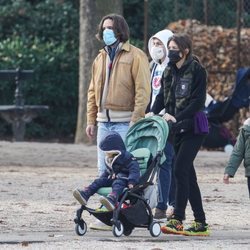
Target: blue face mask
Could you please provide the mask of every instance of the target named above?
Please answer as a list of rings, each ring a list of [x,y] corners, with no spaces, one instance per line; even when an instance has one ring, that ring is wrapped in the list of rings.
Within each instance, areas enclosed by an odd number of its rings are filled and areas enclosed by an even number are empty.
[[[105,29],[103,32],[103,39],[104,43],[108,46],[114,44],[117,40],[114,33],[112,29]]]

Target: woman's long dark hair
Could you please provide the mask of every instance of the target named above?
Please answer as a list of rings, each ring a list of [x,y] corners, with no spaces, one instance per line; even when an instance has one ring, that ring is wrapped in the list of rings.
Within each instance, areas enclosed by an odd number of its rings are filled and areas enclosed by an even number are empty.
[[[192,54],[192,41],[188,35],[186,34],[175,34],[168,40],[167,45],[168,46],[171,41],[173,41],[178,45],[179,49],[182,54],[185,54],[185,49],[189,49],[189,51],[187,55],[187,57]]]

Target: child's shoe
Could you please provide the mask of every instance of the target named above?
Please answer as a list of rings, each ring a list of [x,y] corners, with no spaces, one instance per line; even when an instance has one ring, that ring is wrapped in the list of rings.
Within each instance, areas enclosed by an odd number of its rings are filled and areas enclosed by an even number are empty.
[[[210,232],[208,224],[203,222],[204,223],[194,221],[191,226],[187,229],[184,230],[183,235],[190,236],[209,236],[210,234]]]
[[[108,211],[112,211],[116,208],[115,207],[116,202],[114,197],[112,196],[106,196],[108,197],[101,196],[100,199],[101,204],[106,207]]]
[[[82,205],[87,205],[87,200],[88,202],[89,196],[82,190],[76,189],[73,191],[73,195],[78,202]]]
[[[177,234],[181,235],[185,232],[183,230],[183,226],[182,222],[176,219],[170,219],[166,225],[161,227],[161,231],[165,234]]]
[[[166,220],[167,218],[166,214],[166,210],[162,210],[158,208],[155,209],[154,219],[157,220]]]

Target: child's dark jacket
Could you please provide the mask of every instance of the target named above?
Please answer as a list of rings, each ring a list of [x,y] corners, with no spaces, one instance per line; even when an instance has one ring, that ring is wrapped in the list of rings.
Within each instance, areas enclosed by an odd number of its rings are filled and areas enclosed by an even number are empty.
[[[105,138],[99,145],[100,149],[106,152],[114,152],[118,153],[118,155],[114,157],[112,161],[108,163],[108,159],[106,157],[106,166],[107,168],[103,175],[104,176],[108,176],[114,174],[116,175],[116,178],[125,178],[128,180],[128,184],[132,184],[135,185],[139,180],[140,176],[140,172],[139,165],[135,158],[134,158],[132,154],[127,151],[124,143],[121,137],[118,133],[112,133],[105,137]]]

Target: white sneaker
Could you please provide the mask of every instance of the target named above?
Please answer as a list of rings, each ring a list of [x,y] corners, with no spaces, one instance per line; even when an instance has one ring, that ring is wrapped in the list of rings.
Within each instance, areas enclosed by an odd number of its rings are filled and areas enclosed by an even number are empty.
[[[166,215],[168,220],[171,219],[172,216],[174,212],[174,207],[170,205],[170,207],[169,205],[166,211]]]
[[[107,225],[100,221],[101,220],[96,219],[95,222],[91,223],[90,224],[89,228],[94,230],[107,231],[111,231],[112,229],[112,227]]]

